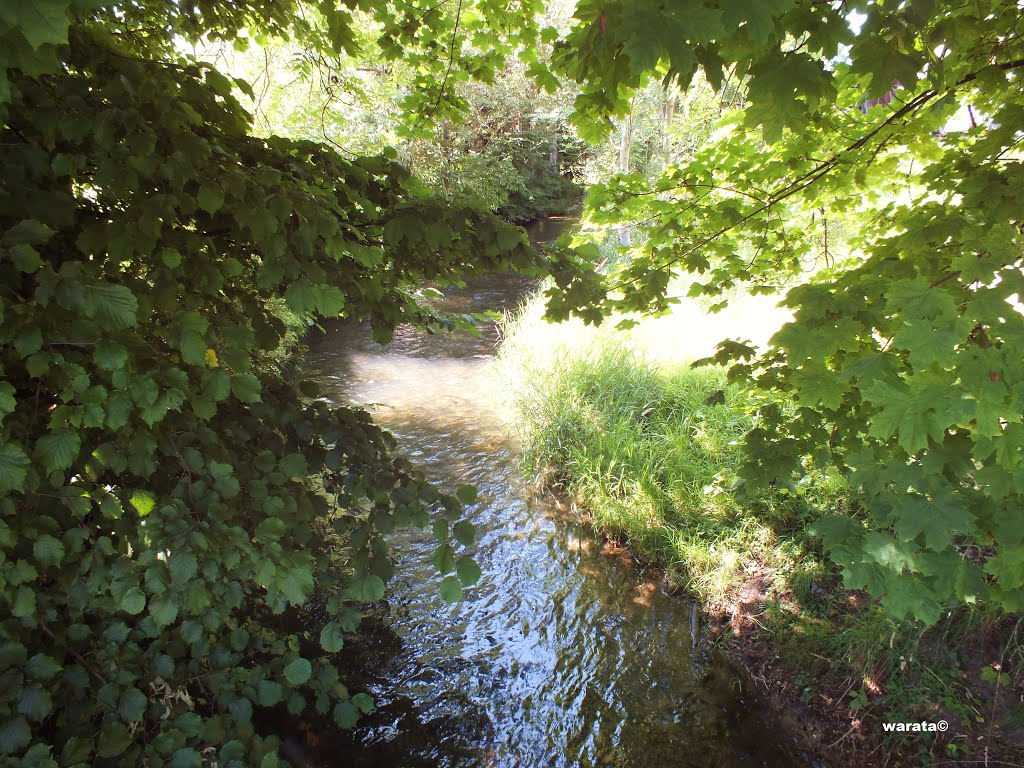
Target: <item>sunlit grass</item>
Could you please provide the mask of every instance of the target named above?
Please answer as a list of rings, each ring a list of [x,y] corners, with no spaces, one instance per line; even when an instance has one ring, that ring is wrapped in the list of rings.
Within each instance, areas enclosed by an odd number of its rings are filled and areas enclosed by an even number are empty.
[[[636,555],[663,566],[670,578],[709,603],[728,602],[750,573],[776,569],[783,581],[801,570],[802,547],[782,546],[780,531],[792,534],[817,510],[841,499],[844,489],[832,480],[803,499],[757,498],[740,501],[731,488],[741,459],[740,443],[754,421],[742,392],[727,384],[724,371],[714,367],[691,368],[689,359],[710,354],[717,342],[741,325],[757,328],[761,343],[785,320],[784,313],[758,298],[734,308],[724,322],[689,301],[675,315],[644,321],[629,331],[616,331],[612,322],[596,329],[576,321],[554,325],[544,322],[542,301],[530,300],[517,318],[506,323],[501,360],[524,427],[529,462],[554,471],[565,491],[581,501],[597,528],[628,540]]]

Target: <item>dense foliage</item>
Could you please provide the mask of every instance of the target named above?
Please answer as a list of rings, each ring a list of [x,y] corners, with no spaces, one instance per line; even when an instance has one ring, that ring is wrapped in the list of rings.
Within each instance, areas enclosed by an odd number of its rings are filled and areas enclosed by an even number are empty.
[[[314,710],[349,726],[373,701],[340,681],[335,657],[360,619],[360,604],[382,598],[392,566],[383,537],[397,526],[434,524],[442,596],[451,601],[480,575],[475,562],[456,555],[456,542],[471,543],[474,529],[461,515],[473,489],[443,496],[393,453],[394,442],[356,409],[330,406],[278,354],[287,329],[280,314],[370,321],[383,338],[400,322],[436,323],[412,290],[426,280],[451,281],[477,270],[530,268],[536,259],[522,232],[485,213],[424,198],[403,168],[385,156],[345,159],[322,143],[251,136],[252,123],[233,95],[249,87],[177,52],[175,35],[231,38],[242,26],[302,34],[307,43],[338,52],[349,40],[346,10],[298,8],[292,3],[134,3],[90,11],[81,4],[50,0],[0,8],[0,72],[5,78],[0,100],[0,493],[0,754],[26,765],[276,765],[276,744],[253,733],[253,707],[285,706],[293,714]],[[436,92],[439,110],[449,74],[487,76],[502,39],[491,34],[485,58],[432,64],[419,97]],[[400,42],[414,6],[378,5],[386,54],[417,55]],[[327,622],[310,631],[280,616],[315,594],[327,609]],[[526,30],[534,9],[501,7],[501,14],[521,13]],[[420,34],[415,43],[436,56],[438,46]]]
[[[579,22],[555,51],[555,69],[583,83],[575,117],[583,135],[599,138],[612,128],[611,117],[628,113],[630,96],[653,78],[686,87],[700,67],[712,85],[740,84],[747,100],[690,159],[667,167],[651,182],[638,174],[621,175],[593,190],[587,204],[591,221],[612,226],[637,225],[641,231],[621,269],[608,280],[567,269],[550,295],[552,312],[596,319],[609,312],[668,307],[670,276],[677,270],[701,275],[690,294],[718,296],[740,283],[770,293],[787,280],[801,282],[784,299],[796,315],[762,355],[741,341],[724,345],[716,360],[733,364],[731,376],[761,399],[758,425],[746,436],[746,482],[788,488],[815,464],[837,464],[860,492],[866,518],[832,517],[816,525],[851,588],[866,588],[894,613],[933,622],[951,603],[989,601],[1013,612],[1024,608],[1024,365],[1019,351],[1024,337],[1021,214],[1024,190],[1021,158],[1024,50],[1019,4],[990,0],[967,4],[914,0],[905,3],[726,2],[664,4],[584,0],[575,12]],[[827,227],[840,216],[851,233],[849,258],[839,258]],[[799,405],[794,417],[778,406],[781,398]],[[593,245],[578,245],[583,260],[592,258]]]
[[[528,222],[543,216],[563,213],[581,198],[581,190],[572,180],[573,173],[579,168],[583,145],[568,125],[569,109],[564,98],[545,98],[525,74],[525,67],[512,64],[490,84],[476,84],[466,88],[467,115],[461,124],[445,124],[435,137],[413,141],[398,149],[411,169],[439,195],[455,203],[471,202],[494,212],[509,221]]]

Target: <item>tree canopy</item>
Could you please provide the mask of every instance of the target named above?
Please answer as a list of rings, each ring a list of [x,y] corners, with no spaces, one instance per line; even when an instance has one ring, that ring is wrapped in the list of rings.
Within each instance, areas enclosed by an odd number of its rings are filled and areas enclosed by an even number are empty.
[[[758,424],[746,438],[746,482],[792,489],[815,463],[842,467],[860,495],[867,517],[835,516],[816,524],[850,586],[866,588],[897,615],[933,621],[952,603],[990,600],[1014,612],[1024,607],[1024,424],[1021,206],[1024,43],[1018,6],[1001,2],[777,2],[653,3],[581,2],[575,11],[580,22],[556,48],[555,69],[583,83],[574,118],[584,136],[599,137],[611,129],[611,118],[626,111],[631,94],[654,77],[686,86],[700,69],[713,85],[740,80],[747,101],[688,162],[666,167],[653,181],[626,173],[590,191],[588,217],[604,225],[635,224],[641,233],[620,270],[606,280],[585,272],[563,274],[549,302],[556,316],[574,312],[593,320],[611,312],[667,308],[670,276],[678,270],[698,275],[692,295],[720,296],[739,283],[769,293],[797,281],[784,300],[795,316],[762,355],[743,342],[724,344],[716,358],[761,399]],[[828,241],[828,222],[838,218],[849,232],[849,256],[837,261]],[[594,247],[576,244],[584,262]]]

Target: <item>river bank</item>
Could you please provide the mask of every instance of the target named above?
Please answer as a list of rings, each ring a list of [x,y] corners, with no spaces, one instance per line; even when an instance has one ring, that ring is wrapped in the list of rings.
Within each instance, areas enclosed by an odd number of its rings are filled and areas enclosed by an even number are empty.
[[[516,320],[507,323],[501,357],[524,425],[528,459],[594,528],[644,562],[660,566],[670,587],[698,601],[708,619],[710,640],[743,665],[758,688],[797,724],[808,751],[823,765],[909,765],[988,760],[1021,765],[1020,697],[1022,684],[1016,619],[963,610],[949,613],[932,629],[890,619],[874,600],[842,588],[839,574],[806,530],[814,519],[852,504],[842,480],[823,468],[794,493],[741,498],[734,483],[741,439],[751,424],[746,402],[725,383],[724,372],[673,362],[665,347],[686,344],[686,334],[707,333],[709,320],[696,312],[671,333],[654,334],[649,326],[631,338],[611,330],[546,325],[540,318],[541,306],[534,300]],[[883,722],[923,721],[948,724],[945,733],[885,732]],[[746,325],[768,335],[772,329],[762,314]],[[667,342],[650,350],[651,338]]]

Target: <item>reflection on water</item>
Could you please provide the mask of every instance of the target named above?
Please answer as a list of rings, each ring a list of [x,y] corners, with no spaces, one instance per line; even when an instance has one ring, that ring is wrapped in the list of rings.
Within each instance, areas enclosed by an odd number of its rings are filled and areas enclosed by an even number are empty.
[[[320,757],[325,766],[426,765],[535,766],[747,766],[804,765],[762,708],[745,698],[738,674],[692,645],[688,604],[663,592],[657,578],[609,557],[589,529],[555,514],[553,504],[530,495],[518,463],[518,450],[492,362],[495,334],[431,336],[403,328],[385,348],[372,343],[363,329],[338,326],[312,342],[310,360],[335,398],[370,405],[376,419],[396,435],[402,447],[434,481],[448,486],[473,483],[481,495],[469,512],[479,532],[474,554],[485,573],[463,602],[450,608],[440,598],[431,556],[435,543],[428,532],[411,532],[395,538],[394,551],[401,555],[384,624],[367,643],[379,643],[384,652],[366,654],[363,684],[377,700],[379,709],[356,728],[354,751]],[[528,285],[520,277],[488,276],[439,302],[447,311],[480,311],[513,307]]]

